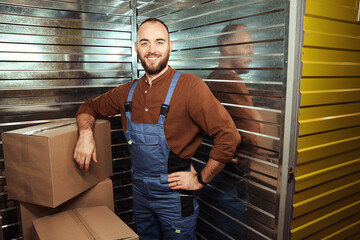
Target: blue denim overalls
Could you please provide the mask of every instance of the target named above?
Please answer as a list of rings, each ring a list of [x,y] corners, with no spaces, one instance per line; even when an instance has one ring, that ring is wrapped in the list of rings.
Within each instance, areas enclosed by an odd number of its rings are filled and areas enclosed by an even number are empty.
[[[171,83],[164,103],[161,108],[161,112],[157,124],[144,124],[131,121],[131,100],[136,87],[139,80],[136,80],[131,87],[125,106],[125,111],[127,122],[127,130],[125,134],[129,147],[132,160],[133,192],[133,206],[137,232],[141,240],[179,239],[184,240],[189,240],[196,239],[196,223],[199,211],[197,202],[192,192],[176,191],[170,190],[168,184],[168,162],[170,150],[165,137],[164,130],[164,123],[174,89],[182,72],[176,72]],[[191,209],[193,213],[184,215],[184,211]]]

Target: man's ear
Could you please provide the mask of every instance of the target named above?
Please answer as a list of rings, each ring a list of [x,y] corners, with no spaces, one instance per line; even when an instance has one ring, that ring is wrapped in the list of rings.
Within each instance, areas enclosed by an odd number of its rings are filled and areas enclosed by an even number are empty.
[[[173,44],[172,40],[171,42],[170,40],[170,54],[172,52]]]
[[[230,46],[222,46],[222,55],[226,56],[230,56],[231,54]]]
[[[137,42],[135,42],[134,45],[136,54],[138,54],[138,49]]]

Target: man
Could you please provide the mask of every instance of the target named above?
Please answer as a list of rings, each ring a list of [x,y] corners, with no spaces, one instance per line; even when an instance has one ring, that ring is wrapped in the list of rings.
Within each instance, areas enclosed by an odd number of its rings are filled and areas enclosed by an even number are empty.
[[[138,37],[135,48],[146,74],[139,79],[120,86],[94,99],[90,99],[81,106],[77,113],[77,119],[79,131],[79,138],[75,150],[74,159],[81,169],[88,169],[91,159],[96,162],[96,152],[92,132],[92,128],[96,118],[111,116],[120,113],[132,160],[133,192],[133,206],[137,232],[141,239],[196,239],[196,223],[198,215],[198,204],[192,192],[200,189],[214,178],[232,158],[236,148],[240,141],[240,136],[230,116],[212,94],[202,80],[194,75],[178,72],[167,65],[172,46],[166,25],[158,19],[151,18],[144,21],[138,28]],[[215,138],[214,146],[210,154],[210,158],[201,172],[196,173],[191,166],[191,158],[201,142],[202,130]]]

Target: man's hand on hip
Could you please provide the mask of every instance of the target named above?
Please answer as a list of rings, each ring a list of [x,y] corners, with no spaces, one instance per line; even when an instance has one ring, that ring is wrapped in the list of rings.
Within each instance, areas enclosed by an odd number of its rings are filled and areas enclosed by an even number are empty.
[[[197,173],[191,164],[191,171],[185,171],[175,172],[168,175],[168,179],[169,187],[172,190],[189,190],[193,191],[201,189],[203,186],[202,184],[198,182],[197,175]]]

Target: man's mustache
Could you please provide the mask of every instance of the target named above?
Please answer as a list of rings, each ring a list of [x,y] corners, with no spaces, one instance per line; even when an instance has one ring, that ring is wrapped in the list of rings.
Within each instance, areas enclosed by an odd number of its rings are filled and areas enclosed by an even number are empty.
[[[158,54],[146,54],[145,57],[151,57],[149,58],[154,57],[159,57],[162,55]]]

